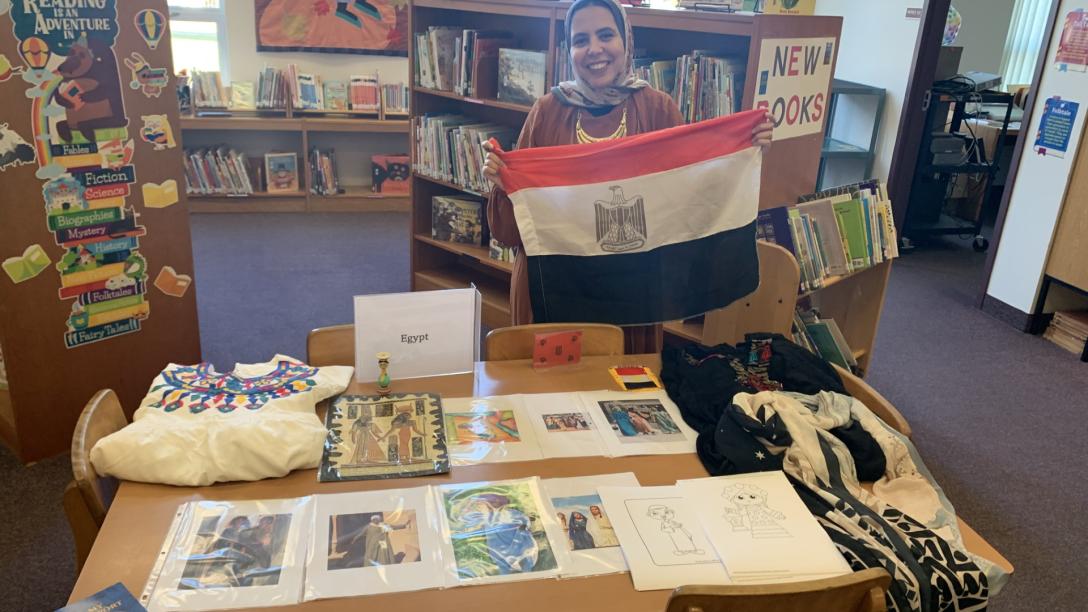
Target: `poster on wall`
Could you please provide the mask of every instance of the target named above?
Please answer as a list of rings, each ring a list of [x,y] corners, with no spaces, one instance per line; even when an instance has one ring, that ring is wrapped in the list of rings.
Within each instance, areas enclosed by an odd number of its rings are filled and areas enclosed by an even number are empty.
[[[299,51],[407,56],[408,0],[315,0],[304,2],[293,0],[255,0],[257,50],[262,52]]]
[[[26,65],[20,77],[30,86],[25,95],[32,101],[25,141],[33,143],[36,177],[43,181],[41,188],[42,219],[57,247],[52,258],[39,248],[23,259],[57,262],[54,267],[60,278],[59,299],[72,301],[64,335],[64,346],[72,348],[139,331],[151,308],[145,296],[147,261],[140,252],[140,237],[146,233],[129,198],[137,173],[132,162],[134,147],[123,97],[121,73],[114,48],[119,29],[115,0],[73,3],[15,2],[11,8],[13,30]]]
[[[827,111],[829,90],[836,51],[834,38],[768,39],[762,40],[757,77],[754,108],[769,110],[775,121],[774,140],[779,141],[822,132]]]
[[[1058,70],[1064,72],[1071,70],[1082,72],[1088,71],[1088,13],[1083,9],[1078,9],[1068,13],[1065,18],[1061,36],[1059,40],[1055,60]]]
[[[1039,127],[1036,134],[1035,147],[1036,152],[1040,155],[1064,158],[1068,150],[1079,107],[1079,103],[1055,97],[1051,97],[1045,101]]]

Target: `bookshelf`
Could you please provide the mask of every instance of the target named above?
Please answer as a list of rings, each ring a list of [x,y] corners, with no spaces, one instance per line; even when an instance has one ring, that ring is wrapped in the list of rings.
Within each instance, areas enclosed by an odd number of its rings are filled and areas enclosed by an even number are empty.
[[[362,134],[375,135],[388,141],[395,138],[397,142],[388,152],[408,150],[405,140],[411,126],[407,116],[387,112],[359,113],[302,111],[288,109],[277,111],[222,111],[230,115],[211,114],[182,116],[180,120],[182,146],[205,146],[217,143],[228,142],[249,154],[256,155],[274,149],[298,152],[302,191],[290,193],[258,193],[242,196],[189,194],[188,199],[190,213],[408,212],[410,208],[410,197],[405,194],[384,194],[371,192],[369,184],[344,184],[344,179],[360,181],[360,174],[369,182],[369,159],[364,168],[349,172],[342,164],[339,169],[345,193],[325,196],[309,193],[309,170],[304,157],[313,143],[325,147],[329,137],[344,139],[345,135],[355,138]]]
[[[839,37],[841,18],[738,14],[691,10],[627,7],[637,47],[656,57],[677,57],[701,48],[747,59],[747,70],[741,108],[752,109],[756,91],[758,58],[764,38]],[[432,196],[464,194],[487,196],[452,183],[413,171],[411,190],[411,265],[413,290],[460,287],[476,284],[484,295],[483,323],[492,328],[510,325],[509,288],[512,265],[488,260],[486,249],[445,244],[430,238]],[[545,84],[552,84],[557,51],[570,1],[534,0],[413,0],[411,7],[411,34],[426,32],[431,25],[509,31],[517,38],[519,48],[546,52]],[[770,208],[795,200],[800,195],[814,191],[824,135],[814,134],[777,142],[764,160],[760,208]],[[459,113],[481,120],[521,128],[530,107],[491,99],[477,98],[420,86],[416,80],[418,60],[414,44],[410,50],[411,75],[410,112],[414,124],[420,116],[438,113]],[[413,167],[418,168],[414,141],[412,137]]]

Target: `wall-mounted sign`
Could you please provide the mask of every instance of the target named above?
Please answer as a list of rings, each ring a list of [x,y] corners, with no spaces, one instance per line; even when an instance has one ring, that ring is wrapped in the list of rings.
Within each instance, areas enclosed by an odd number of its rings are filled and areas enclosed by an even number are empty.
[[[777,39],[763,39],[761,47],[757,77],[754,108],[769,110],[775,121],[774,140],[778,141],[822,132],[828,105],[828,96],[835,56],[835,38]]]

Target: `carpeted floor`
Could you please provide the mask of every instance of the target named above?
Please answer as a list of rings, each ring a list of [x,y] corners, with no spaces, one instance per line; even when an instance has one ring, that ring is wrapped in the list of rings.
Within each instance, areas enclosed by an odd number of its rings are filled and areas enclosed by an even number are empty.
[[[960,513],[1015,564],[1019,571],[991,609],[1017,611],[1085,609],[1077,589],[1086,531],[1079,511],[1088,503],[1088,490],[1076,478],[1088,468],[1088,457],[1079,453],[1086,430],[1081,419],[1088,406],[1088,365],[1044,340],[1022,334],[974,308],[982,256],[948,243],[907,254],[894,267],[869,381],[910,419],[917,445]],[[205,358],[226,370],[236,362],[262,361],[279,352],[303,358],[308,328],[352,321],[351,295],[408,290],[407,216],[395,214],[366,215],[196,215],[192,217],[201,336]],[[0,583],[0,610],[49,610],[63,605],[74,581],[70,536],[60,505],[62,490],[71,476],[66,456],[22,468],[6,450],[0,450],[0,515],[10,519],[0,534],[0,574],[10,577]]]

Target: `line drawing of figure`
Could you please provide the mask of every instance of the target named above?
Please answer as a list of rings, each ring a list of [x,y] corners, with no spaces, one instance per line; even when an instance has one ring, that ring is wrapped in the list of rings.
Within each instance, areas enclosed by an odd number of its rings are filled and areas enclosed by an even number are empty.
[[[605,516],[600,506],[596,505],[590,505],[589,509],[591,516],[589,528],[590,533],[593,537],[597,547],[608,547],[619,546],[619,542],[616,536],[609,518]]]
[[[697,547],[690,532],[679,522],[674,520],[675,512],[667,506],[662,504],[655,504],[647,507],[647,516],[660,521],[660,530],[669,537],[674,547],[673,554],[678,556],[692,554],[701,555],[706,554],[704,550]]]
[[[571,513],[569,523],[568,534],[572,550],[579,550],[592,549],[597,547],[591,534],[587,532],[588,521],[587,517],[581,512],[575,511]]]
[[[413,433],[424,438],[424,432],[420,431],[411,413],[411,407],[403,407],[398,410],[398,414],[391,420],[389,429],[381,439],[397,434],[392,439],[395,443],[397,463],[411,463],[413,459],[411,449],[411,437]]]
[[[350,435],[354,445],[354,449],[351,460],[351,464],[363,464],[384,463],[388,462],[387,456],[380,446],[380,442],[385,436],[369,414],[364,413],[351,426]]]
[[[749,531],[752,537],[756,539],[783,538],[791,537],[789,531],[776,522],[786,518],[784,514],[767,506],[767,492],[761,488],[752,484],[743,483],[729,486],[724,489],[722,495],[726,500],[728,505],[724,508],[726,519],[731,523],[734,532]]]
[[[656,433],[650,426],[649,422],[643,416],[639,411],[632,408],[628,408],[627,411],[628,416],[635,429],[639,434],[646,435],[655,435]]]

